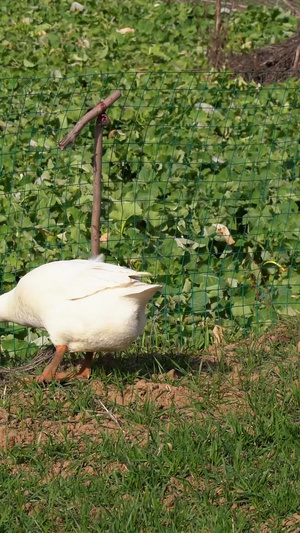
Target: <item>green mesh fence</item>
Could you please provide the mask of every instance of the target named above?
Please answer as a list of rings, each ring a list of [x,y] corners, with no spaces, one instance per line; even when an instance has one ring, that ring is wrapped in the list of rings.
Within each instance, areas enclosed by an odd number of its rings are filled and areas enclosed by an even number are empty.
[[[280,315],[295,315],[299,309],[300,287],[299,278],[300,188],[298,159],[299,155],[300,94],[298,80],[290,79],[284,83],[267,87],[231,77],[229,73],[181,72],[128,72],[62,78],[24,79],[1,79],[1,151],[0,214],[1,292],[7,291],[30,269],[51,260],[89,257],[92,202],[92,169],[94,125],[88,126],[78,138],[75,147],[63,152],[57,149],[57,143],[87,110],[116,89],[122,90],[122,98],[108,110],[112,125],[106,132],[104,141],[101,233],[110,236],[100,244],[106,260],[150,272],[164,287],[162,294],[155,297],[148,311],[149,319],[146,331],[140,342],[146,347],[191,346],[198,348],[207,343],[213,327],[219,325],[243,332],[264,328]],[[18,326],[1,324],[2,354],[10,356],[28,357],[42,341],[42,332],[31,332]],[[233,239],[219,235],[215,224],[224,224]]]

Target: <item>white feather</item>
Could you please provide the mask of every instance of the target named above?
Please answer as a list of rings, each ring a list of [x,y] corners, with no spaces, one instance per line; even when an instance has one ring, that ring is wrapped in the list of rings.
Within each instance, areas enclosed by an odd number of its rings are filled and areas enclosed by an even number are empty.
[[[142,332],[146,323],[145,306],[152,296],[161,289],[161,285],[152,285],[142,282],[140,278],[145,273],[102,262],[102,257],[90,260],[76,260],[52,262],[41,266],[26,274],[12,291],[0,296],[0,321],[7,320],[28,326],[42,328],[48,331],[51,340],[55,346],[66,345],[70,351],[114,351],[127,348]]]

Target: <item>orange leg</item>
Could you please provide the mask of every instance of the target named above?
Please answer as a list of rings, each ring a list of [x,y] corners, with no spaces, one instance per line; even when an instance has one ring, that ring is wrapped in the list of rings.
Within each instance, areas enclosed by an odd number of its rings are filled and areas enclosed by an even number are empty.
[[[75,379],[84,380],[89,379],[91,375],[91,368],[93,357],[93,353],[91,352],[87,352],[85,358],[81,363],[81,364],[77,369],[77,373],[71,372],[66,372],[56,373],[55,378],[58,381],[71,381]]]
[[[87,352],[85,358],[80,367],[76,376],[74,376],[78,379],[88,379],[91,375],[91,367],[93,359],[93,352]]]
[[[57,346],[56,351],[52,360],[46,367],[43,372],[40,376],[37,376],[36,381],[39,382],[48,382],[53,380],[54,379],[59,378],[57,379],[62,379],[62,375],[60,375],[64,373],[58,374],[56,374],[57,369],[60,364],[67,349],[67,346]]]

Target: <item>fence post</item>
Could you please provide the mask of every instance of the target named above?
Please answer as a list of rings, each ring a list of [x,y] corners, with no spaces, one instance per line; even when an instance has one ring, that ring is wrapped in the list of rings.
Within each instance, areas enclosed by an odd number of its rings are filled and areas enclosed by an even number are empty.
[[[111,124],[106,114],[101,115],[97,116],[95,123],[95,137],[94,152],[93,175],[93,204],[91,224],[91,254],[93,258],[100,254],[100,230],[101,208],[101,190],[102,168],[103,137],[103,127]]]
[[[102,167],[103,132],[103,128],[111,123],[105,113],[106,109],[122,96],[119,90],[115,91],[105,99],[97,104],[94,108],[90,109],[77,123],[74,127],[58,144],[59,149],[64,150],[70,144],[75,144],[77,137],[85,125],[96,117],[95,126],[94,161],[93,164],[93,202],[91,228],[91,253],[92,257],[99,255],[100,247],[100,228],[101,206],[101,189]]]

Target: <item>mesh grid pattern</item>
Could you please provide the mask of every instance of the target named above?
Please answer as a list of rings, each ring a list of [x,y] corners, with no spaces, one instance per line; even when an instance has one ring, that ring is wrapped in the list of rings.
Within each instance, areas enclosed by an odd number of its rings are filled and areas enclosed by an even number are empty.
[[[299,307],[299,207],[300,203],[299,166],[299,89],[297,81],[292,79],[280,85],[265,87],[231,78],[229,73],[197,72],[128,72],[65,78],[23,79],[1,79],[2,119],[1,123],[0,242],[2,292],[10,289],[28,270],[50,260],[89,257],[92,199],[93,123],[86,127],[76,141],[76,146],[63,152],[57,149],[57,144],[87,110],[118,87],[123,97],[108,110],[111,126],[104,139],[101,233],[110,233],[107,242],[100,243],[107,262],[116,262],[153,273],[153,279],[164,285],[163,293],[152,301],[149,314],[152,318],[144,337],[159,345],[170,343],[175,346],[191,343],[201,347],[205,341],[206,329],[216,324],[244,329],[263,327],[274,320],[278,313],[294,315]],[[29,336],[24,328],[2,325],[3,350],[28,350],[40,333]],[[220,223],[228,228],[235,242],[230,246],[223,237],[217,236],[214,224]]]

